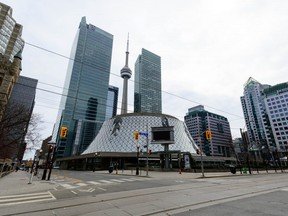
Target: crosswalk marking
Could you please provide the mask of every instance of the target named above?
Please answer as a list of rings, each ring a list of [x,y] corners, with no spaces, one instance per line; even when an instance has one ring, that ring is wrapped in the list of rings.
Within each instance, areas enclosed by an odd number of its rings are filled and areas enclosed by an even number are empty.
[[[62,184],[58,184],[61,185],[63,187],[64,187],[68,189],[72,189],[77,187],[70,184],[64,183],[60,183]]]
[[[80,183],[82,182],[78,183],[75,185],[82,186],[87,186],[89,184],[84,183]]]
[[[149,180],[145,178],[120,178],[118,179],[109,179],[105,180],[89,181],[74,183],[76,182],[65,182],[65,183],[61,181],[59,184],[60,185],[65,188],[67,189],[71,189],[83,186],[94,185],[110,184],[121,183],[127,182],[140,181]],[[57,183],[57,180],[56,181]]]
[[[88,184],[98,185],[102,183],[100,183],[95,181],[87,181]]]
[[[125,182],[126,181],[115,179],[110,179],[108,180],[121,183]]]
[[[135,181],[135,180],[127,178],[121,178],[120,180],[126,181],[129,182]]]
[[[51,200],[55,200],[56,199],[49,191],[47,192],[39,193],[25,194],[17,195],[1,196],[0,199],[0,206],[3,206],[20,204],[36,202]]]
[[[129,178],[132,180],[137,181],[142,181],[146,179],[142,178]]]
[[[99,182],[105,183],[109,183],[107,184],[112,183],[113,183],[113,182],[106,180],[99,180]]]

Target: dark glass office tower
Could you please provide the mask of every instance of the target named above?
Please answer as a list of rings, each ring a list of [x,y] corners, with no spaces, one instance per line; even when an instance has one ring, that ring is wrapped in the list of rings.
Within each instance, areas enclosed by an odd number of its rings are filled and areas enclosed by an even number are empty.
[[[142,54],[138,56],[135,65],[135,76],[134,99],[134,112],[141,113],[162,113],[162,105],[161,82],[161,57],[147,50],[142,48]]]
[[[20,76],[14,86],[10,96],[5,114],[3,120],[0,124],[0,158],[8,158],[14,160],[17,158],[19,161],[22,160],[26,146],[25,135],[26,137],[29,124],[33,110],[35,102],[36,90],[38,80],[23,76]],[[5,129],[2,128],[4,125]]]
[[[91,24],[86,24],[86,19],[84,16],[82,19],[72,47],[71,56],[71,60],[68,67],[63,94],[61,101],[60,107],[65,109],[59,111],[57,122],[54,129],[53,139],[57,144],[57,157],[65,157],[80,154],[86,149],[97,134],[101,126],[105,119],[107,99],[107,93],[109,86],[109,82],[113,40],[113,35],[110,34]],[[59,138],[61,127],[67,127],[68,131],[66,138]]]
[[[116,116],[117,112],[118,95],[119,89],[120,88],[116,87],[110,85],[108,91],[107,99],[106,116],[105,120],[107,120],[115,116]]]

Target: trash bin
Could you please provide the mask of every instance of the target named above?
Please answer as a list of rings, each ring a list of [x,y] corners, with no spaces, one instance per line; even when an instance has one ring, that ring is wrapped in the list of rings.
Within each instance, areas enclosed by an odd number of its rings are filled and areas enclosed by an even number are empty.
[[[234,166],[230,166],[230,171],[232,174],[236,174],[236,167]]]
[[[113,172],[113,166],[110,166],[108,170],[110,174],[111,173]]]
[[[247,174],[247,170],[246,167],[243,167],[242,169],[242,173],[245,174]]]

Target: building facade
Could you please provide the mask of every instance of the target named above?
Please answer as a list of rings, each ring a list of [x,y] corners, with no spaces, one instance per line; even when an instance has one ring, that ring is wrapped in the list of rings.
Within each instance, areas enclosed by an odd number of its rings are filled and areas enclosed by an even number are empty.
[[[206,111],[202,105],[198,105],[200,106],[193,107],[188,110],[188,112],[184,118],[184,120],[191,135],[199,147],[207,156],[219,156],[230,157],[234,152],[232,144],[232,138],[231,134],[230,125],[227,119],[223,116]],[[205,135],[205,130],[210,130],[212,134],[212,140],[206,140]]]
[[[6,158],[22,160],[26,146],[25,137],[27,133],[28,128],[35,102],[36,90],[38,80],[23,76],[19,76],[19,78],[12,91],[3,120],[0,127],[2,132],[0,140],[1,156]],[[6,127],[3,130],[2,126]]]
[[[134,99],[134,112],[139,113],[162,113],[162,105],[161,82],[161,57],[145,49],[142,49],[142,53],[138,57],[135,64],[135,76]]]
[[[81,21],[72,47],[71,56],[74,60],[69,63],[65,81],[63,94],[60,105],[63,109],[58,114],[57,122],[54,129],[53,135],[53,139],[57,144],[57,157],[65,157],[79,154],[86,149],[92,140],[94,139],[106,117],[107,93],[109,86],[109,82],[113,40],[113,35],[91,24],[86,24],[86,19],[84,16]],[[67,136],[60,139],[59,134],[62,127],[67,127]]]
[[[267,88],[263,91],[264,103],[267,113],[264,117],[268,117],[264,123],[267,127],[272,129],[273,136],[270,134],[272,130],[265,130],[268,132],[266,138],[267,136],[267,141],[269,145],[269,148],[273,151],[277,150],[278,151],[287,153],[288,147],[288,82],[272,86]]]
[[[106,111],[106,115],[105,120],[107,120],[115,116],[116,116],[117,112],[118,96],[119,88],[114,86],[111,86],[110,84],[108,91],[107,100]]]
[[[12,16],[12,8],[0,2],[0,122],[1,120],[7,105],[14,84],[17,80],[21,70],[21,59],[22,61],[21,53],[24,47],[24,41],[21,37],[22,33],[22,26],[15,21]]]
[[[241,98],[242,107],[245,119],[247,138],[248,151],[256,152],[258,156],[265,160],[273,160],[274,165],[279,159],[279,157],[287,155],[288,145],[288,83],[283,83],[272,86],[266,84],[264,85],[258,82],[254,79],[250,77],[244,87],[244,94]]]
[[[22,25],[18,24],[12,16],[12,12],[13,12],[12,8],[2,3],[0,3],[0,27],[1,25],[0,34],[0,53],[6,57],[10,62],[13,62],[14,58],[15,55],[21,50],[23,50],[24,46],[24,40],[21,38],[22,34]]]

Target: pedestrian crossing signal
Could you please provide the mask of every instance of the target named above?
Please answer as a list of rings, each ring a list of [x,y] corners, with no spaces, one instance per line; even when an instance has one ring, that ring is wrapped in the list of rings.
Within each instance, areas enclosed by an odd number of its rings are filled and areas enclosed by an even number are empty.
[[[212,139],[212,135],[211,130],[206,130],[206,138],[208,141]]]
[[[49,145],[48,152],[51,153],[53,152],[54,146],[53,145]]]
[[[67,134],[67,127],[62,127],[60,133],[60,138],[66,138]]]

